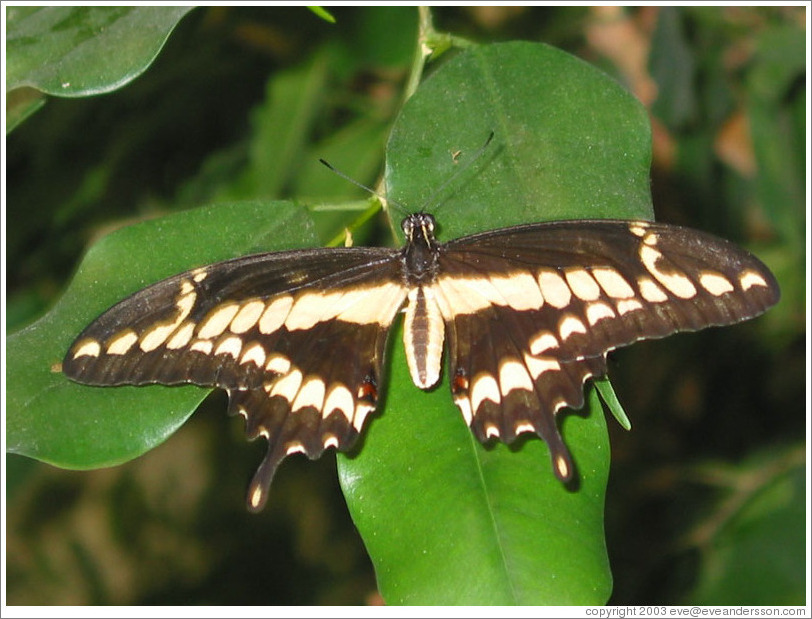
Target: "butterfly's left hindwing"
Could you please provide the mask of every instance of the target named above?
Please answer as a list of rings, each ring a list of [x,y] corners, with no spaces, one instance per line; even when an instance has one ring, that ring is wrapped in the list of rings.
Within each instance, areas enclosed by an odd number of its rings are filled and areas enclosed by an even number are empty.
[[[249,507],[260,510],[276,467],[287,454],[304,453],[314,459],[327,447],[350,449],[368,414],[375,409],[381,378],[386,339],[393,320],[407,293],[399,279],[398,251],[386,249],[341,248],[284,252],[249,256],[192,270],[145,288],[111,308],[88,326],[72,345],[63,362],[63,373],[77,382],[94,385],[193,384],[226,388],[230,397],[229,412],[244,415],[249,437],[264,436],[269,442],[268,453],[253,482],[249,496]]]

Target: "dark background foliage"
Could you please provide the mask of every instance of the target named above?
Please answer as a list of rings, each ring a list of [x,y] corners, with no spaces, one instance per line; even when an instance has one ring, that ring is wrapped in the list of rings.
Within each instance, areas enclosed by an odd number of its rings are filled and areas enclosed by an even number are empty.
[[[776,273],[782,287],[782,303],[756,322],[634,346],[610,357],[614,386],[635,426],[629,434],[612,424],[612,468],[606,506],[606,531],[615,584],[612,603],[804,603],[804,326],[806,214],[804,202],[806,110],[804,8],[612,8],[448,7],[433,10],[437,29],[480,42],[525,39],[552,44],[595,64],[627,86],[650,109],[653,131],[652,189],[657,219],[706,229],[753,249]],[[52,98],[7,137],[6,327],[10,333],[41,315],[61,293],[86,246],[111,227],[223,199],[292,197],[311,205],[360,196],[342,180],[313,175],[308,166],[281,174],[279,162],[262,160],[263,145],[275,135],[260,113],[271,100],[285,125],[307,129],[292,159],[326,157],[360,181],[373,184],[380,175],[386,134],[401,102],[416,39],[415,8],[334,8],[335,26],[299,8],[209,8],[196,9],[183,19],[152,66],[129,86],[104,96],[76,99]],[[243,488],[263,447],[243,441],[241,424],[224,416],[225,398],[215,395],[165,444],[124,466],[88,472],[65,471],[7,454],[7,602],[11,604],[331,604],[380,602],[371,565],[347,512],[331,455],[314,462],[291,458],[276,477],[274,503],[258,518],[243,511]],[[320,235],[326,242],[342,229],[334,214],[316,219]],[[370,244],[387,239],[383,225],[364,231]],[[302,76],[319,75],[317,92],[308,91]]]

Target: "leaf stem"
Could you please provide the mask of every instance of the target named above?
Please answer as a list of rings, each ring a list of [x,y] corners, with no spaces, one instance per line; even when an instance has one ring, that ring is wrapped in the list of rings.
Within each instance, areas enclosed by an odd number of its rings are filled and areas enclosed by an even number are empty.
[[[426,6],[418,6],[419,21],[418,26],[418,35],[408,81],[404,91],[404,103],[414,94],[422,78],[426,63],[429,58],[434,59],[453,47],[464,49],[477,45],[466,39],[435,30],[430,7]]]

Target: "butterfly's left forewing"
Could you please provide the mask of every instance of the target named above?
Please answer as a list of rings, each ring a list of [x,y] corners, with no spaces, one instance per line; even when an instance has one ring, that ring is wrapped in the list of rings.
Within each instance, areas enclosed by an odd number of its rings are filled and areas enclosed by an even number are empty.
[[[303,453],[314,459],[330,446],[344,451],[352,446],[368,414],[375,409],[382,376],[382,365],[389,328],[407,293],[399,277],[399,252],[388,249],[343,248],[294,251],[248,256],[192,270],[147,287],[109,309],[83,331],[68,351],[63,363],[63,373],[77,382],[95,385],[194,384],[224,388],[229,393],[229,412],[245,416],[248,437],[264,436],[269,442],[267,454],[249,489],[249,508],[261,509],[276,467],[288,454]]]
[[[567,481],[573,474],[572,461],[555,425],[555,413],[566,407],[577,409],[584,404],[583,384],[588,378],[606,373],[605,356],[609,350],[643,339],[663,337],[671,333],[739,322],[760,314],[778,300],[778,286],[769,270],[752,255],[728,242],[694,230],[650,222],[578,221],[521,226],[462,238],[441,246],[438,275],[432,287],[446,325],[451,386],[455,401],[479,440],[496,437],[508,443],[523,432],[535,432],[548,443],[557,477]]]

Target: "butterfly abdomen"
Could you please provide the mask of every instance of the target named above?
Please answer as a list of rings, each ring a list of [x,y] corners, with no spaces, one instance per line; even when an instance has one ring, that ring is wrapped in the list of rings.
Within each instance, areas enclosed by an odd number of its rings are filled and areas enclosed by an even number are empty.
[[[408,365],[413,382],[418,388],[427,389],[435,385],[439,380],[445,335],[444,323],[432,289],[420,287],[410,290],[404,321],[404,343]]]

